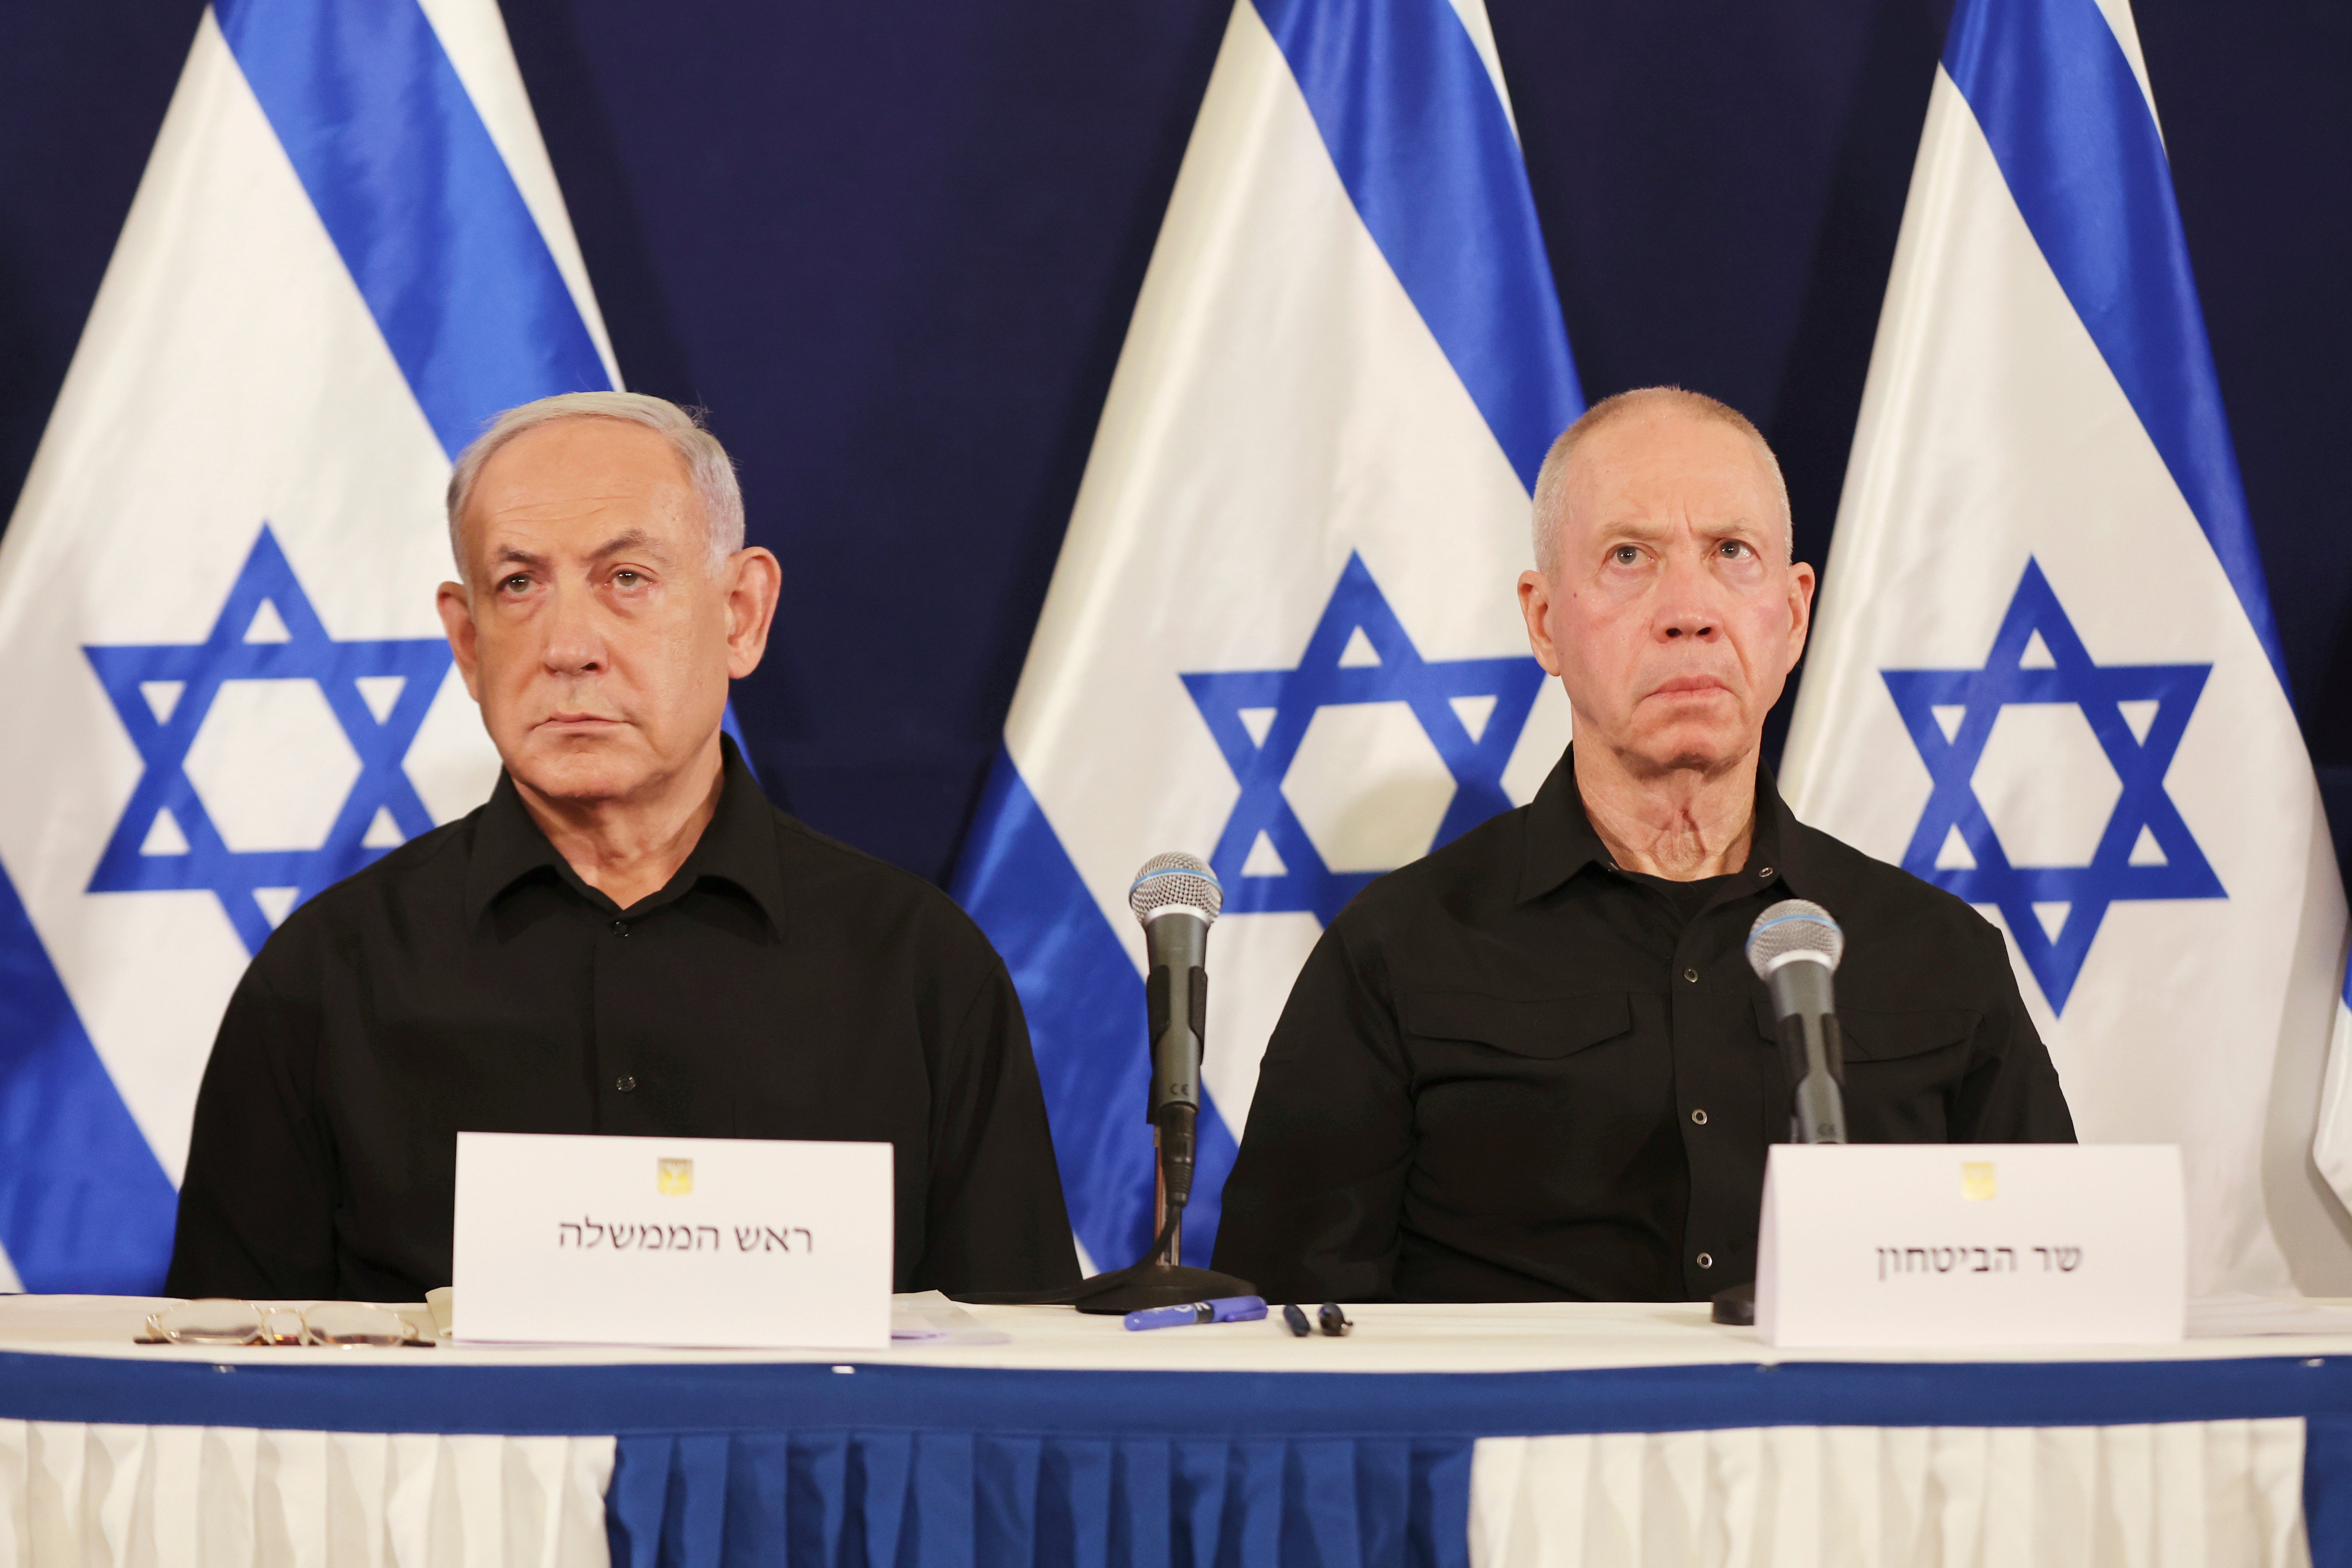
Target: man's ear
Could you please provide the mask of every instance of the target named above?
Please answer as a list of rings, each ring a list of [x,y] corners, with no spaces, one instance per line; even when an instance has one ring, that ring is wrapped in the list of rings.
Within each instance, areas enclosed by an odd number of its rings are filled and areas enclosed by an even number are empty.
[[[444,582],[436,592],[436,606],[456,661],[470,696],[479,705],[481,698],[478,677],[478,632],[467,590],[460,583]]]
[[[1817,578],[1814,568],[1808,563],[1795,563],[1790,569],[1790,605],[1791,617],[1790,653],[1789,667],[1792,671],[1802,657],[1810,634],[1811,609],[1816,591]]]
[[[780,596],[782,575],[780,561],[768,549],[754,546],[736,552],[728,564],[731,575],[726,596],[729,623],[729,672],[730,679],[740,679],[751,674],[761,660]]]
[[[1548,625],[1551,595],[1550,584],[1536,571],[1522,572],[1517,583],[1517,595],[1532,653],[1545,672],[1557,678],[1561,672],[1560,658]]]

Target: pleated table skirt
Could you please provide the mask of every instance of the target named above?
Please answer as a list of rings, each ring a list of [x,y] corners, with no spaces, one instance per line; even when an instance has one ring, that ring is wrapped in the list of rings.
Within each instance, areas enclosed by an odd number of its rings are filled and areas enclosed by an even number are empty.
[[[2294,1568],[2310,1561],[2303,1527],[2304,1421],[2284,1418],[2060,1428],[1803,1426],[1479,1439],[1069,1437],[943,1431],[692,1433],[599,1436],[399,1436],[0,1419],[0,1568],[42,1565],[524,1565],[793,1564],[811,1568],[1063,1564],[1084,1568],[1255,1568],[1421,1563],[1499,1568],[1854,1564],[1861,1568]]]

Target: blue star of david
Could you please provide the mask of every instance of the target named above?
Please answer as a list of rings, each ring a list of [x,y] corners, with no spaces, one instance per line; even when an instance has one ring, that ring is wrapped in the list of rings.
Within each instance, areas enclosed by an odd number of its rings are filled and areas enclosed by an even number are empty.
[[[1455,787],[1432,847],[1510,807],[1500,780],[1544,679],[1540,666],[1528,656],[1433,661],[1423,658],[1360,558],[1352,553],[1296,669],[1191,673],[1181,676],[1242,789],[1210,860],[1224,888],[1227,912],[1311,911],[1327,925],[1377,871],[1334,872],[1314,846],[1280,788],[1316,711],[1326,707],[1401,701],[1408,704],[1451,773]],[[1244,875],[1244,867],[1262,833],[1283,868],[1278,873]],[[1492,699],[1492,710],[1475,736],[1452,704],[1454,699]],[[1378,662],[1343,661],[1359,631]],[[1254,734],[1247,712],[1265,720]]]
[[[142,758],[142,773],[88,885],[90,892],[207,889],[215,894],[249,952],[257,952],[275,924],[293,904],[369,863],[391,845],[364,843],[382,811],[406,839],[435,826],[401,764],[452,661],[446,643],[439,638],[337,641],[330,637],[266,523],[205,641],[193,645],[92,646],[83,649]],[[315,849],[236,851],[226,846],[184,770],[187,754],[225,681],[315,680],[362,763],[322,846]],[[389,676],[401,682],[379,721],[360,681]],[[158,818],[166,811],[180,832],[171,836]]]
[[[1906,869],[1970,901],[1998,907],[2053,1012],[2062,1014],[2109,906],[2125,900],[2225,898],[2226,892],[2165,789],[2164,780],[2211,665],[2101,666],[2095,664],[2039,566],[2031,559],[1982,669],[1881,671],[1933,782],[1932,793],[1902,861]],[[2077,704],[2122,784],[2122,792],[2086,867],[2012,866],[1973,789],[1972,778],[2000,709],[2011,704]],[[1975,866],[1937,866],[1955,831]],[[2153,703],[2142,734],[2126,718],[2122,703]],[[2063,905],[2063,919],[2052,933],[2033,906]],[[2033,668],[2023,663],[2037,632],[2051,661]],[[1960,710],[1948,733],[1936,709]],[[2151,838],[2158,855],[2140,849]]]

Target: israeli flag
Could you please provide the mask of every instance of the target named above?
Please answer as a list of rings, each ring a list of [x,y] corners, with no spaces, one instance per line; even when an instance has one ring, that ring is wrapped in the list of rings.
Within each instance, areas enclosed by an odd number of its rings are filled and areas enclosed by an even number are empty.
[[[1529,561],[1529,489],[1549,442],[1582,406],[1491,35],[1480,0],[1240,0],[1234,7],[1128,334],[1067,534],[954,891],[1005,954],[1028,1014],[1074,1224],[1089,1259],[1106,1268],[1133,1261],[1151,1239],[1142,934],[1126,902],[1135,870],[1156,852],[1183,849],[1209,858],[1226,891],[1210,942],[1205,1108],[1184,1256],[1203,1263],[1264,1047],[1299,966],[1328,921],[1369,880],[1532,795],[1568,741],[1568,704],[1528,655],[1513,585]]]
[[[206,14],[0,552],[0,1285],[43,1290],[153,1291],[163,1279],[195,1090],[226,1001],[254,951],[301,899],[486,798],[499,765],[443,641],[433,594],[451,571],[440,502],[454,456],[495,410],[550,394],[618,384],[583,267],[494,0],[220,0]]]
[[[2352,1208],[2352,958],[2348,958],[2336,1004],[2313,1153],[2317,1168],[2342,1202]]]
[[[2004,929],[2021,989],[2086,1142],[2179,1143],[2189,1189],[2192,1290],[2352,1291],[2347,1220],[2311,1163],[2311,1141],[2345,933],[2345,901],[2311,765],[2299,735],[2141,54],[2127,0],[1960,0],[1933,89],[1783,769],[1784,790],[1799,816],[1969,900]]]

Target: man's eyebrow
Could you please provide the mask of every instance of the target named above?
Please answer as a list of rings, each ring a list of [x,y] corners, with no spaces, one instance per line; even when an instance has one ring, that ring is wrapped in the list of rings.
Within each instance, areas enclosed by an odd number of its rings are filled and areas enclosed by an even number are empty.
[[[546,566],[547,557],[511,545],[500,547],[494,556],[494,563],[499,565],[516,564],[535,568]]]
[[[1639,537],[1654,537],[1671,531],[1671,525],[1662,518],[1642,514],[1612,518],[1597,524],[1592,531],[1597,535],[1630,535]]]
[[[657,558],[666,558],[658,540],[653,535],[640,529],[630,529],[608,540],[593,552],[593,558],[602,559],[627,552],[640,552]]]

